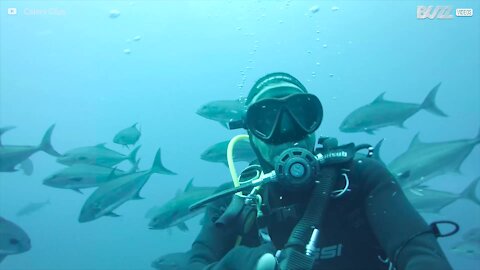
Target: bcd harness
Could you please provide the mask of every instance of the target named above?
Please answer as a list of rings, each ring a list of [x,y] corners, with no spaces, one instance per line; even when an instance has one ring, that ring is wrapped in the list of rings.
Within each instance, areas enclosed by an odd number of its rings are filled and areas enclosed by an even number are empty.
[[[244,171],[241,176],[249,175],[254,177],[247,180],[239,178],[242,184],[236,187],[222,191],[191,206],[191,210],[201,207],[207,203],[220,198],[236,194],[222,216],[215,222],[216,226],[228,226],[239,235],[247,233],[255,222],[257,217],[262,215],[260,208],[262,204],[262,198],[258,194],[258,187],[275,181],[280,185],[289,190],[299,191],[312,189],[310,199],[302,217],[293,230],[280,256],[285,257],[282,261],[281,269],[311,269],[315,259],[313,255],[319,233],[317,228],[322,222],[322,216],[328,206],[330,198],[343,194],[348,187],[348,182],[343,190],[333,191],[337,179],[342,173],[342,169],[353,160],[356,152],[363,149],[368,149],[367,157],[372,157],[373,149],[370,145],[364,144],[356,146],[352,143],[339,146],[337,140],[333,138],[320,138],[318,142],[320,146],[315,150],[316,156],[304,148],[291,148],[284,151],[276,162],[274,171],[264,174],[251,168]],[[245,191],[251,191],[247,196],[240,193]],[[345,173],[346,180],[348,181],[348,177]]]
[[[228,189],[215,194],[191,206],[191,211],[204,206],[209,202],[235,194],[225,212],[215,221],[215,225],[219,227],[227,226],[238,235],[237,244],[241,242],[241,236],[246,234],[263,214],[261,210],[262,198],[258,193],[261,186],[275,182],[287,190],[302,191],[311,190],[311,194],[302,216],[293,229],[291,234],[283,249],[277,256],[280,260],[280,269],[296,270],[305,269],[312,269],[315,262],[314,252],[316,248],[318,240],[322,233],[318,230],[323,221],[325,211],[328,207],[330,199],[341,196],[347,191],[349,186],[348,169],[357,152],[361,150],[367,149],[366,157],[372,157],[374,149],[371,145],[363,144],[356,146],[352,143],[338,146],[338,142],[335,138],[323,137],[318,140],[319,147],[315,149],[316,156],[304,148],[291,148],[283,151],[276,163],[274,171],[264,174],[259,165],[252,165],[248,167],[237,177],[235,172],[231,168],[232,177],[236,180],[234,188]],[[406,245],[417,236],[426,233],[433,233],[436,237],[448,236],[458,231],[458,225],[448,221],[442,221],[431,224],[428,230],[414,235],[401,245],[390,262],[391,266]],[[270,210],[270,214],[281,218],[298,215],[300,210],[298,205],[291,205]],[[441,223],[448,223],[456,226],[452,233],[441,234],[437,225]],[[337,181],[341,176],[345,179],[345,187],[334,191]],[[233,146],[228,145],[230,156]],[[234,164],[230,157],[228,165]],[[235,138],[231,141],[235,143]]]

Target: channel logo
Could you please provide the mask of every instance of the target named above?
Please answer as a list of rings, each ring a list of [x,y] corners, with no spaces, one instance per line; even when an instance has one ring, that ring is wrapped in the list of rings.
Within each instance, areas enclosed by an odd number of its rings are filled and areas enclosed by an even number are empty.
[[[435,19],[451,19],[453,18],[452,11],[452,7],[448,6],[417,6],[417,19],[425,19],[427,18],[432,20]]]
[[[10,15],[17,15],[17,9],[15,8],[8,8],[7,10],[7,14]]]

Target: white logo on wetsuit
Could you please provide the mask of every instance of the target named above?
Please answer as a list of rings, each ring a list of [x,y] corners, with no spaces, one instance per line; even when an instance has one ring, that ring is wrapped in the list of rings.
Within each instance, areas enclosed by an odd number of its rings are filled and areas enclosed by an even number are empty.
[[[342,252],[343,244],[336,244],[338,245],[333,245],[324,247],[316,250],[316,258],[321,260],[326,259],[331,259],[336,257],[340,257],[342,254]]]

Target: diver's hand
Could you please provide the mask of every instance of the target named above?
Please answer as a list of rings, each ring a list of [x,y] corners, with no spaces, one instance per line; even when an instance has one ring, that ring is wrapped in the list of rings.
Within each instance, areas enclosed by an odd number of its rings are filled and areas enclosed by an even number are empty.
[[[266,254],[270,254],[273,259],[275,260],[274,254],[276,250],[272,243],[270,242],[261,245],[257,247],[238,246],[229,251],[219,263],[215,265],[213,269],[217,269],[242,270],[247,269],[270,270],[274,270],[274,268],[256,268],[259,264],[259,260]]]

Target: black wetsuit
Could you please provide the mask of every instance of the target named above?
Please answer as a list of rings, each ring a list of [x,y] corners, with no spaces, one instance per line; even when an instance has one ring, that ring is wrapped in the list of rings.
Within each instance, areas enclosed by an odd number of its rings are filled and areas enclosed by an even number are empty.
[[[390,173],[381,163],[369,158],[355,159],[349,166],[348,178],[350,182],[349,191],[339,198],[331,199],[325,214],[324,223],[320,227],[319,253],[314,269],[339,270],[364,270],[389,269],[390,260],[397,270],[418,270],[433,269],[437,270],[452,269],[436,240],[435,236],[429,231],[429,227],[408,201]],[[204,226],[193,245],[188,269],[217,269],[223,257],[234,247],[236,236],[231,231],[215,227],[213,222],[223,213],[230,200],[217,200],[208,206]],[[265,210],[268,232],[276,248],[281,249],[288,239],[293,228],[301,216],[308,201],[306,194],[294,194],[282,192],[278,186],[271,184],[265,188],[264,199],[267,206]],[[249,234],[245,235],[241,245],[252,247],[260,245],[257,227],[253,227]],[[297,211],[298,215],[286,216],[287,211],[273,210],[294,204],[290,211]],[[340,177],[336,183],[340,189],[346,183]],[[238,260],[238,269],[247,269],[242,267],[243,261]]]

